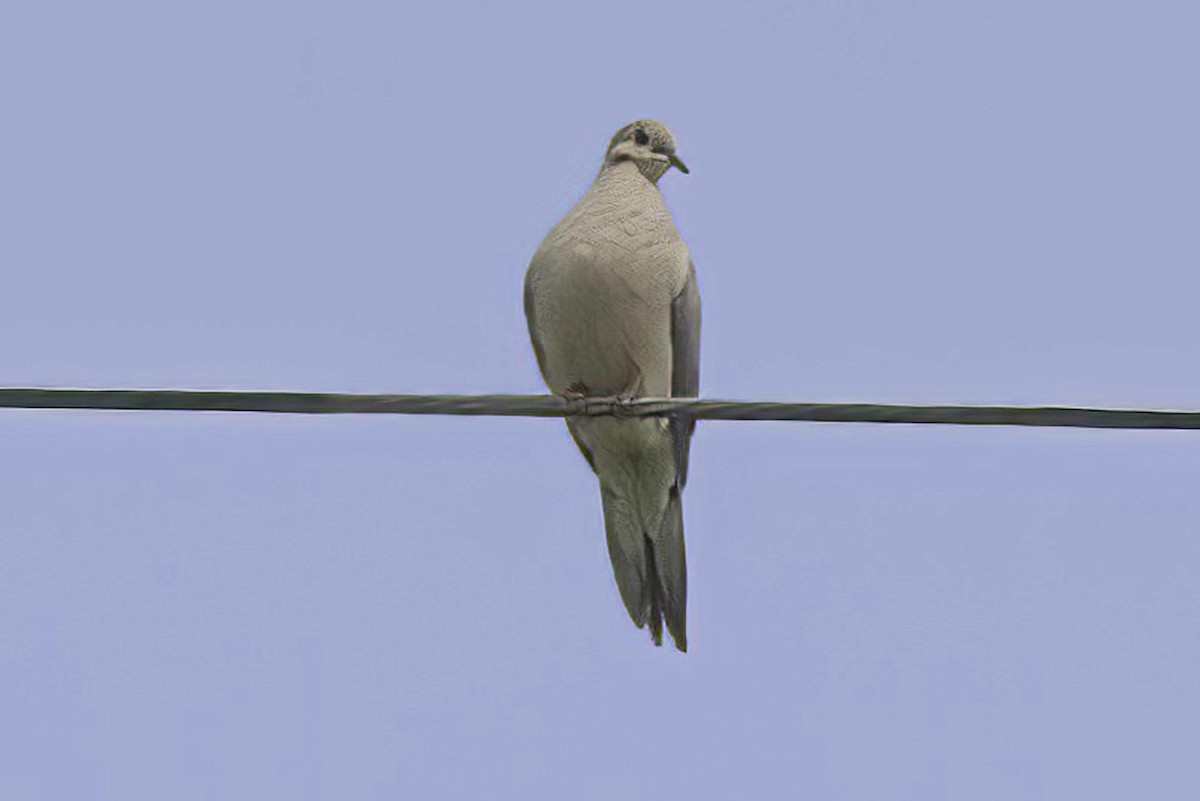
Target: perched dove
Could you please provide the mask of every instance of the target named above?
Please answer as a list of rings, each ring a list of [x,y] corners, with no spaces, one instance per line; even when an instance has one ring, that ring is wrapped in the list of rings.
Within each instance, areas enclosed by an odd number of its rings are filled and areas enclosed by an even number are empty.
[[[549,233],[532,258],[525,280],[525,312],[539,368],[551,391],[563,396],[695,397],[698,393],[700,300],[688,250],[678,233],[656,183],[671,166],[689,172],[675,154],[675,139],[663,124],[646,118],[622,127],[611,139],[601,169],[589,191]],[[654,642],[661,646],[663,619],[679,650],[686,651],[686,573],[681,501],[694,422],[686,417],[619,418],[599,416],[567,418],[567,427],[599,480],[609,553],[622,600],[639,629],[647,624]]]

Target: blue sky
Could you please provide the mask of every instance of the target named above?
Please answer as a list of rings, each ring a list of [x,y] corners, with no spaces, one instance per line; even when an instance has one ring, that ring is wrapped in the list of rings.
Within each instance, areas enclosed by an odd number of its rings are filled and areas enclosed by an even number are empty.
[[[749,399],[1200,407],[1197,346],[1200,12],[1190,3],[1053,3],[532,4],[407,6],[383,3],[30,4],[4,12],[0,48],[5,115],[0,252],[0,385],[249,388],[378,392],[542,392],[521,312],[521,276],[541,237],[587,186],[614,129],[642,115],[670,124],[692,175],[670,174],[661,185],[696,262],[704,305],[702,394]],[[1199,783],[1200,566],[1200,439],[1190,433],[726,423],[700,425],[685,502],[691,592],[688,655],[652,648],[622,610],[606,556],[595,481],[557,420],[0,412],[0,794],[7,798],[450,798],[487,793],[534,798],[715,797],[957,798],[1178,797]]]

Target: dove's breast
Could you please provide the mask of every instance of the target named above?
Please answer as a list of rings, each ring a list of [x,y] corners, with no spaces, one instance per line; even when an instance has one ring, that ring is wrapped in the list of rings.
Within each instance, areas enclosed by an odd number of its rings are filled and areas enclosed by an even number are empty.
[[[599,184],[552,230],[534,256],[525,280],[531,332],[542,354],[542,368],[553,392],[561,394],[669,396],[671,386],[671,302],[685,282],[689,263],[687,249],[679,237],[658,191],[646,182],[645,187],[609,186],[607,191]]]

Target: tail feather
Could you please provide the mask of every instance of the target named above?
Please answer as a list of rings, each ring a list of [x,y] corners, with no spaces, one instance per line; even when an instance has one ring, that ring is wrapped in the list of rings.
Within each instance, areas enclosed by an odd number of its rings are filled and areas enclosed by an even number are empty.
[[[647,569],[648,576],[643,589],[643,604],[647,612],[647,619],[651,638],[656,646],[661,646],[663,637],[663,609],[661,593],[661,586],[658,575],[653,545],[649,539],[644,537],[644,563]]]
[[[602,484],[601,494],[607,541],[610,558],[621,598],[633,622],[640,628],[645,625],[648,608],[645,589],[648,584],[644,571],[644,548],[638,535],[640,528],[630,504],[620,495]]]
[[[680,492],[677,486],[670,489],[659,538],[655,546],[657,573],[661,595],[661,604],[668,629],[680,651],[687,651],[686,630],[686,612],[687,590],[686,558]]]
[[[609,552],[621,597],[632,620],[640,629],[649,624],[650,635],[656,645],[661,645],[664,623],[679,650],[686,651],[686,567],[680,496],[677,487],[672,487],[660,522],[653,530],[643,526],[632,503],[622,495],[602,483],[602,499]]]

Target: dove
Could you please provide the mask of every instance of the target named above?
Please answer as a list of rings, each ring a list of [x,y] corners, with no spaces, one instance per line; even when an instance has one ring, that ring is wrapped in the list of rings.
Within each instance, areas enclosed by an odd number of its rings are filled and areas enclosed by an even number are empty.
[[[642,119],[621,127],[609,142],[600,170],[587,193],[549,232],[531,259],[524,281],[525,310],[536,361],[552,393],[568,397],[696,397],[699,378],[700,302],[693,263],[657,185],[672,166],[687,174],[670,129],[656,120]],[[654,643],[661,646],[664,623],[679,651],[687,651],[686,622],[687,583],[681,495],[686,482],[690,440],[696,423],[684,415],[661,417],[576,416],[567,418],[568,430],[599,481],[608,550],[621,599],[637,628],[647,627]]]

